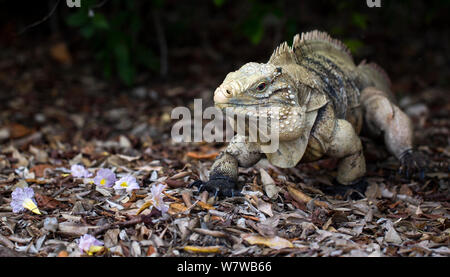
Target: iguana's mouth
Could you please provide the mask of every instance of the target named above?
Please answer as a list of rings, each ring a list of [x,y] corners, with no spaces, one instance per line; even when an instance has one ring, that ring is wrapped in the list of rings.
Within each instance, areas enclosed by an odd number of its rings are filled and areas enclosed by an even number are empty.
[[[253,104],[236,103],[218,103],[214,105],[220,108],[235,107],[256,107],[261,105],[257,103]]]
[[[287,105],[292,106],[292,104],[287,102],[281,101],[273,101],[265,103],[249,103],[235,102],[231,100],[232,101],[230,101],[226,103],[216,103],[215,106],[221,109],[223,109],[229,107],[256,107],[254,108],[261,107],[276,107],[283,106]]]

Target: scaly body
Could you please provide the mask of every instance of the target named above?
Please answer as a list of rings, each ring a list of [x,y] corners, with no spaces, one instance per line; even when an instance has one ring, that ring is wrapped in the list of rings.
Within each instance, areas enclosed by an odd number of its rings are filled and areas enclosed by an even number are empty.
[[[344,185],[351,185],[360,182],[365,174],[366,166],[359,134],[362,129],[375,136],[384,135],[384,141],[389,151],[399,159],[407,171],[415,167],[419,167],[420,160],[413,149],[412,140],[412,126],[409,118],[396,105],[390,89],[390,81],[384,71],[376,65],[363,62],[356,66],[346,46],[322,32],[314,31],[295,36],[292,47],[284,43],[279,46],[266,64],[250,63],[246,64],[236,71],[229,73],[215,92],[214,99],[216,106],[220,108],[231,108],[235,113],[257,118],[265,117],[278,120],[279,147],[276,152],[266,153],[262,150],[261,143],[249,141],[248,137],[238,134],[232,140],[225,151],[217,158],[212,167],[209,181],[202,184],[201,188],[226,196],[235,195],[239,166],[248,167],[253,165],[265,156],[273,165],[284,168],[294,167],[300,162],[310,162],[326,157],[338,158],[337,182]]]

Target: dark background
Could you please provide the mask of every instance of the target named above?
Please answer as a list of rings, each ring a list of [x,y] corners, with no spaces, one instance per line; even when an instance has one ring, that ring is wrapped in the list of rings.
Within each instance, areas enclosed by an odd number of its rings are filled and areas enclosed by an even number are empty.
[[[381,0],[382,8],[369,8],[365,0],[351,1],[324,0],[312,1],[231,1],[227,0],[187,1],[161,0],[157,1],[81,0],[82,8],[68,8],[65,0],[31,1],[13,1],[1,0],[0,41],[2,60],[9,58],[15,51],[32,51],[45,44],[64,42],[72,55],[74,67],[88,64],[92,67],[93,75],[114,80],[117,76],[120,83],[130,86],[162,79],[170,82],[177,82],[187,79],[198,82],[204,80],[206,76],[220,76],[248,61],[266,61],[275,47],[284,40],[290,42],[295,34],[315,29],[322,30],[343,41],[350,47],[357,61],[366,59],[377,62],[385,68],[394,80],[410,84],[402,89],[415,92],[428,86],[448,86],[449,42],[449,23],[450,1],[403,1]],[[47,64],[52,62],[45,51],[37,57]],[[36,25],[32,25],[49,15],[48,19]],[[89,10],[93,11],[93,17],[88,16]]]
[[[138,116],[151,116],[145,119],[151,127],[167,123],[167,115],[174,106],[189,106],[195,98],[203,98],[208,106],[212,104],[212,93],[227,73],[250,61],[266,62],[277,45],[286,40],[291,44],[294,34],[316,29],[326,31],[333,37],[341,40],[349,46],[357,64],[364,59],[377,63],[386,70],[393,82],[393,89],[399,99],[419,95],[426,98],[429,90],[441,90],[431,98],[445,101],[430,101],[427,108],[439,111],[440,116],[448,116],[449,60],[449,28],[450,0],[406,1],[381,0],[381,8],[369,8],[365,0],[351,1],[324,0],[308,1],[236,1],[224,0],[190,1],[161,0],[155,1],[81,0],[81,8],[68,8],[65,0],[31,1],[12,1],[0,0],[0,106],[2,110],[1,125],[17,124],[40,130],[49,118],[71,130],[73,120],[63,120],[54,109],[59,108],[72,114],[81,112],[87,121],[101,119],[92,131],[85,124],[81,131],[85,140],[94,137],[106,138],[117,133],[111,125],[116,119],[103,120],[107,110],[123,107],[133,109],[134,122]],[[119,131],[129,131],[133,124],[127,123]],[[407,98],[409,102],[419,102],[424,100]],[[157,131],[153,136],[160,139]]]

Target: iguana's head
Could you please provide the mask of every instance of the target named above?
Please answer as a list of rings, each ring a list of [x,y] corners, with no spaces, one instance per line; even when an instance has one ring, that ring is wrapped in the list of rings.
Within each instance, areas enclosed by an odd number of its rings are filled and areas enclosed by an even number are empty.
[[[229,73],[221,85],[216,90],[214,94],[214,101],[216,106],[220,108],[230,107],[249,106],[261,107],[268,106],[292,106],[296,104],[296,96],[292,88],[291,80],[283,71],[282,67],[278,67],[272,64],[256,63],[252,62],[246,64],[236,71]]]
[[[280,134],[280,140],[286,140],[293,139],[299,136],[301,132],[304,109],[299,103],[298,93],[295,88],[296,87],[292,78],[282,67],[269,63],[256,63],[252,62],[246,64],[236,71],[229,73],[223,82],[216,90],[214,94],[214,101],[216,106],[222,109],[229,109],[235,114],[258,118],[265,117],[271,119],[271,122],[277,121],[279,124],[277,129]]]

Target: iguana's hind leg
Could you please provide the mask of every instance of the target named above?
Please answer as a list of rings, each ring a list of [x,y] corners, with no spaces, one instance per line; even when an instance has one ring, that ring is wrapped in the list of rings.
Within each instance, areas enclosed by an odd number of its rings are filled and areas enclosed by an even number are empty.
[[[364,111],[364,116],[367,128],[371,134],[378,135],[383,134],[385,143],[389,152],[399,159],[401,163],[401,170],[405,171],[408,177],[411,171],[421,170],[423,176],[423,169],[425,165],[424,156],[418,152],[413,150],[413,129],[411,121],[407,115],[397,106],[389,100],[386,93],[374,87],[368,87],[361,92],[361,101]]]

